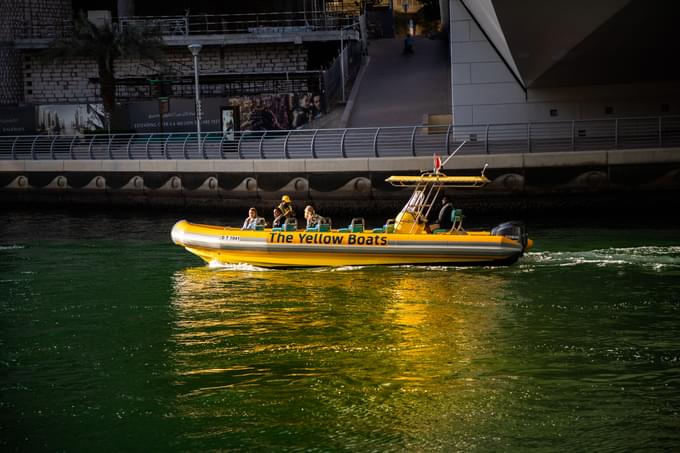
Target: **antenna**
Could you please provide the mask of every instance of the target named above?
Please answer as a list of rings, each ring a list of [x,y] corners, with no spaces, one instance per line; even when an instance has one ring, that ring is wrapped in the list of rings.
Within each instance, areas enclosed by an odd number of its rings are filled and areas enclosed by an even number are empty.
[[[450,156],[447,157],[445,161],[441,164],[441,168],[443,168],[450,159],[464,146],[467,141],[468,140],[463,140],[463,141]]]

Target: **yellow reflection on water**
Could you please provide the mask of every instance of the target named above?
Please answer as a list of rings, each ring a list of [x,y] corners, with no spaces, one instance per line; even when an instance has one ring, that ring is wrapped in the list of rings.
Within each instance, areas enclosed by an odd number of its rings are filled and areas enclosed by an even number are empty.
[[[455,414],[474,419],[485,416],[495,408],[478,378],[486,373],[485,364],[494,356],[494,334],[503,315],[506,282],[502,272],[486,269],[465,270],[450,268],[363,268],[281,271],[202,268],[183,269],[174,275],[172,304],[174,320],[172,355],[182,399],[181,410],[194,415],[205,414],[206,407],[196,403],[195,398],[218,397],[222,399],[248,392],[258,405],[280,404],[281,397],[301,398],[328,414],[343,418],[349,413],[365,422],[367,418],[386,421],[406,431],[417,428],[429,432],[448,430],[441,413]],[[208,411],[227,412],[226,406],[211,407]]]
[[[395,345],[400,357],[400,373],[394,379],[424,384],[441,376],[436,363],[456,363],[462,366],[469,364],[474,357],[483,354],[488,333],[496,328],[497,311],[502,309],[504,279],[497,274],[457,270],[451,271],[433,270],[424,276],[421,272],[408,274],[394,280],[391,286],[391,304],[385,313],[400,334]]]

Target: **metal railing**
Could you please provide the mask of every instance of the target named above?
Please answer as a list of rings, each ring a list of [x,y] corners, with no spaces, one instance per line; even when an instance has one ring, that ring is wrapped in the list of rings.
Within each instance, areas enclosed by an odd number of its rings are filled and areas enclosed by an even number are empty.
[[[357,21],[357,17],[351,17],[327,13],[279,12],[277,13],[219,14],[209,14],[178,16],[140,16],[119,18],[120,27],[133,26],[156,30],[163,36],[179,36],[225,34],[244,34],[297,33],[319,31],[340,30],[344,27]]]
[[[180,15],[174,16],[138,16],[114,18],[112,22],[117,22],[121,28],[134,26],[157,31],[160,35],[168,37],[173,36],[238,34],[297,33],[317,31],[338,31],[350,24],[357,22],[358,17],[335,13],[277,12],[273,13],[215,14]],[[25,21],[18,26],[15,32],[15,39],[44,39],[65,38],[73,35],[74,24],[72,19],[59,19],[52,21],[47,20],[33,21]]]
[[[524,153],[672,147],[680,147],[680,118],[676,116],[511,124],[422,126],[368,128],[240,131],[227,136],[220,132],[202,133],[199,141],[196,133],[115,134],[109,135],[56,136],[44,135],[0,136],[0,160],[175,159],[302,159],[431,156],[435,152],[444,155],[451,153],[464,140],[468,141],[458,155]]]

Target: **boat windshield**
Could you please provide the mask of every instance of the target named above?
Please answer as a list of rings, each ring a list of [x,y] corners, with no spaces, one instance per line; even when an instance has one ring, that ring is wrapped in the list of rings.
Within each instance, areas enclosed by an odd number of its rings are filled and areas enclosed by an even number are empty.
[[[411,211],[415,211],[419,210],[422,206],[425,198],[425,194],[423,190],[418,189],[414,191],[414,192],[402,210],[403,211],[409,210]]]

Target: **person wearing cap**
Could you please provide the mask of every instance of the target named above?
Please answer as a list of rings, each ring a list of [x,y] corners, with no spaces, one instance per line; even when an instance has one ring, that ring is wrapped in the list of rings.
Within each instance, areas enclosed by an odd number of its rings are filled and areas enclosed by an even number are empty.
[[[291,198],[287,195],[283,195],[281,199],[281,203],[277,206],[280,211],[285,218],[295,218],[295,212],[293,204]]]

